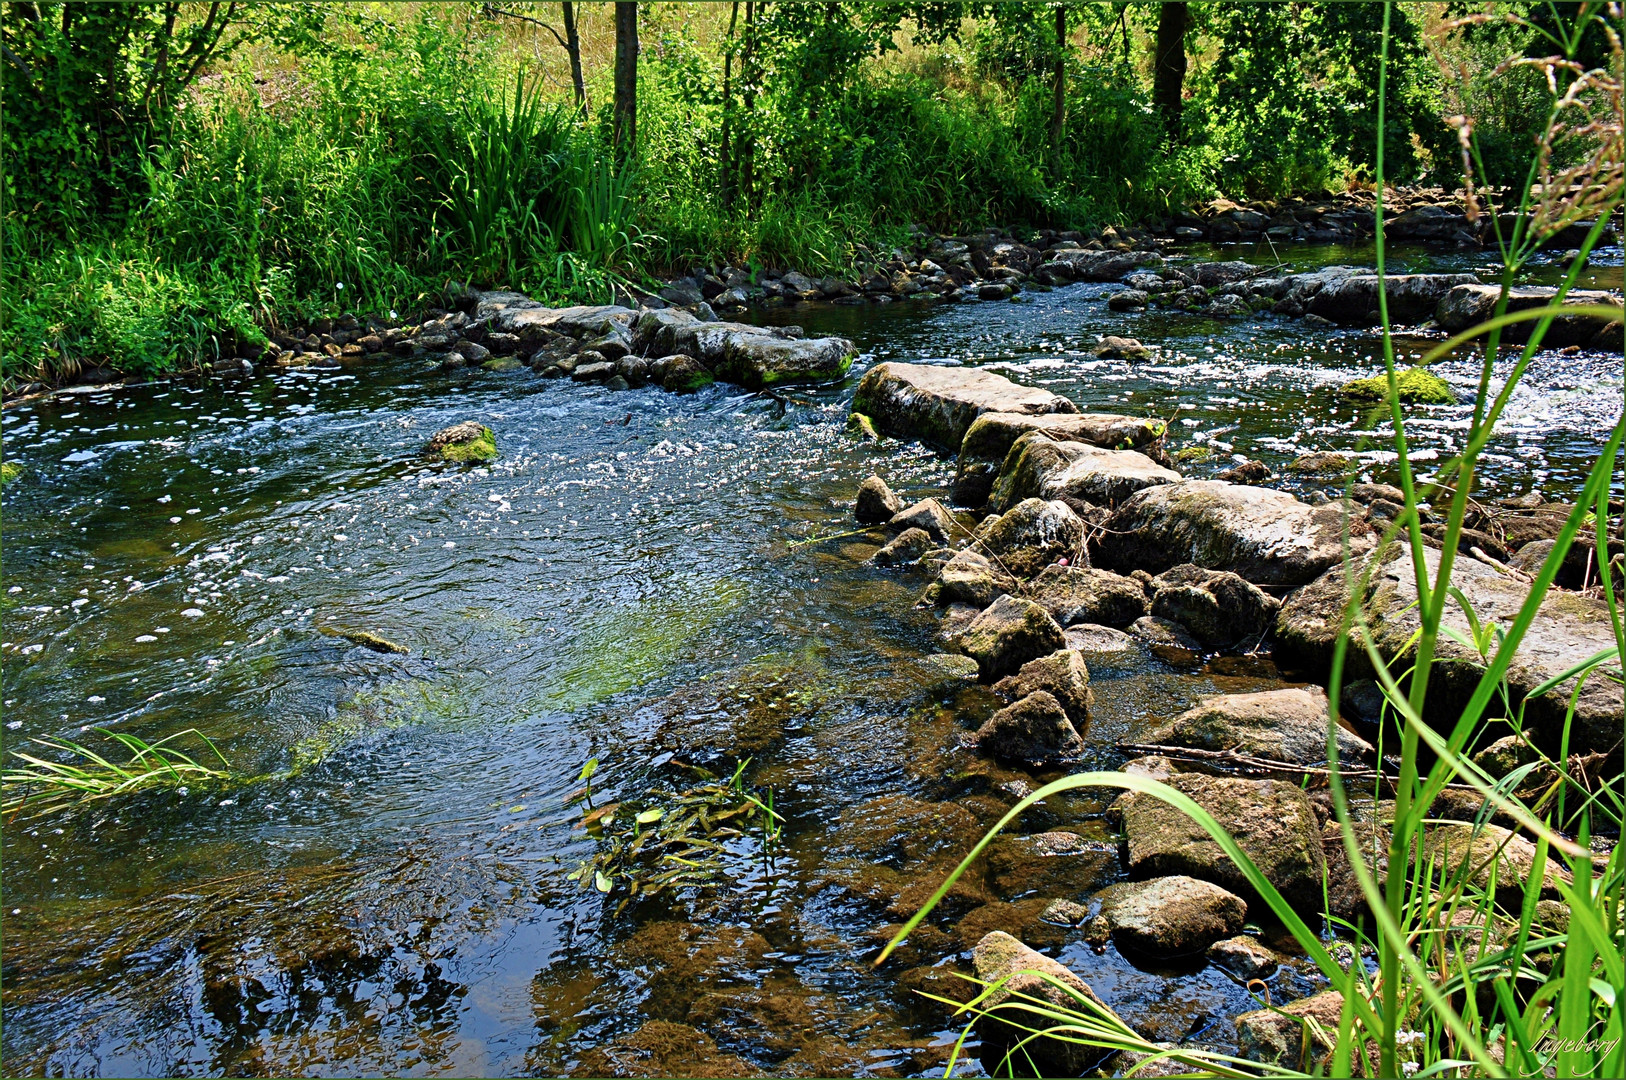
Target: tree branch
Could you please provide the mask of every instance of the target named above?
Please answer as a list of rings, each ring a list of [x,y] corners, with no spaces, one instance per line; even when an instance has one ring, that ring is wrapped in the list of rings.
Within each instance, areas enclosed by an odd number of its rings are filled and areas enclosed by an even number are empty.
[[[483,14],[488,18],[502,16],[533,24],[541,27],[552,34],[559,46],[568,50],[569,46],[564,38],[551,25],[529,16],[497,7],[494,3],[486,3],[482,5]]]

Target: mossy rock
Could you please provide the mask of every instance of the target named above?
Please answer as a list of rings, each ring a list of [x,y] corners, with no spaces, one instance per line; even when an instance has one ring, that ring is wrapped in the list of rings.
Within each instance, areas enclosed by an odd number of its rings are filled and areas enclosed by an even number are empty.
[[[1396,381],[1399,401],[1404,404],[1456,404],[1456,394],[1444,380],[1420,368],[1411,368],[1398,373]],[[1363,405],[1384,404],[1388,399],[1389,388],[1386,374],[1347,382],[1336,393],[1341,402]]]
[[[22,466],[14,462],[8,462],[0,463],[0,485],[8,484],[22,473]]]
[[[855,411],[849,414],[845,429],[848,436],[864,441],[878,441],[879,436],[871,419],[863,413]]]
[[[426,456],[440,460],[454,462],[486,462],[496,459],[498,452],[493,431],[488,427],[473,421],[465,421],[440,431],[433,436],[426,447]]]
[[[1172,455],[1176,461],[1187,462],[1206,461],[1213,457],[1213,451],[1211,447],[1203,445],[1194,445],[1182,448]]]
[[[491,372],[509,372],[519,370],[523,365],[519,360],[513,357],[495,357],[485,361],[481,366],[483,370]]]

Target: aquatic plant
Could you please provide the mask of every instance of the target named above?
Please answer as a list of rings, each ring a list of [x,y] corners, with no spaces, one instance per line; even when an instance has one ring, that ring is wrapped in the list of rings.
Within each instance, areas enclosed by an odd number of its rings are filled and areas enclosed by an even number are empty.
[[[1588,680],[1626,681],[1626,622],[1611,574],[1599,584],[1614,644],[1525,692],[1518,708],[1508,675],[1571,547],[1585,527],[1601,552],[1609,550],[1610,498],[1626,436],[1626,415],[1608,431],[1579,496],[1516,613],[1501,622],[1480,618],[1452,577],[1480,455],[1588,255],[1621,207],[1626,70],[1619,31],[1620,5],[1576,6],[1573,24],[1544,32],[1556,55],[1508,62],[1544,70],[1550,92],[1545,125],[1514,212],[1503,217],[1484,195],[1486,171],[1468,119],[1460,121],[1465,179],[1473,212],[1491,215],[1504,268],[1501,297],[1491,320],[1430,350],[1419,368],[1467,342],[1485,336],[1484,357],[1463,450],[1424,484],[1411,465],[1387,306],[1381,200],[1390,5],[1386,4],[1378,90],[1378,273],[1385,373],[1380,377],[1405,505],[1381,538],[1379,551],[1409,550],[1415,578],[1417,629],[1398,656],[1385,656],[1364,602],[1383,556],[1344,560],[1348,600],[1334,648],[1329,684],[1328,781],[1345,856],[1370,918],[1332,926],[1377,960],[1377,971],[1340,959],[1214,818],[1181,791],[1143,776],[1101,771],[1070,776],[1033,791],[996,824],[882,952],[883,959],[915,929],[995,836],[1030,806],[1064,790],[1115,787],[1168,803],[1207,832],[1340,996],[1336,1024],[1288,1015],[1304,1034],[1281,1061],[1262,1063],[1216,1053],[1153,1045],[1104,1006],[1075,994],[1006,996],[1000,984],[986,985],[960,1012],[975,1019],[991,1014],[1022,1033],[995,1071],[1024,1070],[1035,1041],[1057,1039],[1112,1052],[1129,1051],[1212,1075],[1616,1075],[1626,1071],[1626,949],[1622,945],[1626,852],[1618,842],[1594,852],[1595,835],[1619,836],[1626,813],[1619,742],[1608,754],[1570,755],[1578,701]],[[1401,745],[1369,794],[1393,800],[1379,822],[1356,822],[1335,739],[1346,671],[1358,659],[1374,671]],[[1560,227],[1591,221],[1577,258],[1548,308],[1507,313],[1507,290],[1519,269]],[[1455,642],[1479,658],[1464,705],[1448,715],[1442,707],[1441,646]],[[1502,777],[1475,762],[1468,749],[1506,721],[1531,759]],[[1526,736],[1524,704],[1558,691],[1568,700],[1552,746],[1538,747]],[[1439,825],[1446,785],[1467,785],[1485,802],[1475,821]],[[1448,506],[1435,568],[1426,561],[1420,501],[1426,491]],[[1534,324],[1500,388],[1492,389],[1502,331],[1514,323]],[[1609,44],[1602,66],[1586,67],[1574,59],[1586,35],[1596,32]],[[1516,834],[1488,824],[1494,814],[1513,819],[1530,859],[1508,850]],[[1560,174],[1553,148],[1573,137],[1585,144]],[[1447,600],[1454,600],[1470,620],[1467,633],[1444,624]],[[1619,309],[1572,305],[1561,310],[1619,322]],[[1034,971],[1051,990],[1068,990],[1054,978]]]
[[[19,751],[11,751],[12,756],[27,764],[0,772],[0,811],[13,812],[27,808],[44,809],[75,802],[98,800],[138,791],[228,780],[230,766],[212,740],[195,729],[186,729],[150,743],[130,733],[96,729],[131,752],[129,760],[118,764],[79,744],[68,740],[32,739],[35,744],[73,757],[72,761],[53,761]],[[171,743],[194,735],[220,763],[220,769],[202,764]]]
[[[1398,374],[1394,382],[1399,402],[1409,404],[1454,404],[1457,400],[1455,394],[1444,380],[1418,367],[1412,367]],[[1351,381],[1342,385],[1337,392],[1337,398],[1347,403],[1378,405],[1387,403],[1390,391],[1389,380],[1385,374]]]
[[[637,801],[617,802],[587,811],[579,824],[602,842],[598,851],[566,877],[603,894],[623,894],[614,911],[618,914],[632,901],[685,890],[711,888],[727,873],[731,854],[726,842],[754,837],[765,855],[779,842],[784,819],[774,810],[771,789],[759,796],[746,785],[745,774],[751,759],[741,761],[727,781],[702,768],[690,766],[703,783],[680,791],[653,790]],[[583,780],[592,772],[584,767]]]

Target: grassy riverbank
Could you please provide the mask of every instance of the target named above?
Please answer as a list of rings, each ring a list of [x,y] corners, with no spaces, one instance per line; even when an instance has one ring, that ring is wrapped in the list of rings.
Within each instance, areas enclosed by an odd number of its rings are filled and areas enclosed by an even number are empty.
[[[1350,118],[1372,97],[1367,76],[1378,23],[1358,5],[1295,13],[1213,3],[1186,34],[1186,103],[1175,127],[1153,105],[1158,6],[1069,5],[1059,43],[1044,5],[960,6],[773,5],[754,15],[742,5],[642,5],[636,141],[625,155],[612,152],[613,4],[577,4],[585,100],[578,109],[557,29],[558,5],[371,4],[320,11],[259,10],[221,37],[170,101],[142,83],[168,45],[152,14],[110,4],[101,33],[112,75],[62,59],[18,9],[5,15],[8,47],[34,59],[33,82],[6,68],[13,117],[7,133],[3,349],[5,385],[64,378],[96,365],[141,375],[200,365],[259,341],[260,328],[342,312],[420,309],[450,277],[518,288],[550,301],[605,299],[616,282],[695,265],[788,266],[814,273],[845,269],[898,243],[913,223],[956,232],[994,224],[1085,228],[1157,217],[1220,194],[1242,198],[1342,188],[1371,176],[1372,134]],[[1442,8],[1421,4],[1404,16],[1391,99],[1390,176],[1403,181],[1453,173],[1455,135],[1440,119],[1489,86],[1491,35],[1441,29]],[[1518,77],[1506,79],[1478,128],[1492,154],[1528,109]],[[205,5],[181,6],[175,50],[206,28]],[[1430,49],[1471,71],[1463,87],[1445,89]]]

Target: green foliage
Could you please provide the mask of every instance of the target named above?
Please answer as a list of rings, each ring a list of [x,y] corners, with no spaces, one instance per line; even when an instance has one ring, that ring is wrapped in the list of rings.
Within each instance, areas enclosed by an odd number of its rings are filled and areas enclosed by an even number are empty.
[[[1445,381],[1421,368],[1409,368],[1396,375],[1396,391],[1399,402],[1407,404],[1455,404],[1456,395]],[[1337,396],[1344,402],[1369,405],[1386,403],[1391,395],[1387,376],[1374,376],[1345,383],[1337,390]]]
[[[73,759],[65,762],[50,760],[17,750],[10,754],[25,764],[0,773],[0,809],[12,813],[26,808],[43,810],[147,790],[227,780],[229,764],[212,741],[193,728],[149,743],[130,733],[99,730],[132,754],[127,762],[117,763],[77,743],[65,740],[32,739],[33,743]],[[194,735],[219,762],[223,769],[205,766],[170,743]]]

